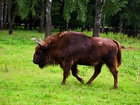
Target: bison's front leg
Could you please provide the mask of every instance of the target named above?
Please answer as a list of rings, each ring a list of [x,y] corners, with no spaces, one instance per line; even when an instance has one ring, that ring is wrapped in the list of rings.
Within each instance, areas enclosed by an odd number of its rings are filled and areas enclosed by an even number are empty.
[[[77,80],[81,82],[83,84],[84,84],[84,80],[77,75],[78,73],[77,65],[73,65],[71,69],[72,71],[72,75],[77,78]]]
[[[63,62],[65,63],[61,64],[61,68],[63,69],[63,79],[61,84],[64,85],[65,85],[66,81],[66,78],[69,76],[71,67],[71,63]]]
[[[66,71],[68,70],[64,70],[62,83],[60,84],[65,85],[66,81],[66,79],[69,75],[70,74],[70,70]]]

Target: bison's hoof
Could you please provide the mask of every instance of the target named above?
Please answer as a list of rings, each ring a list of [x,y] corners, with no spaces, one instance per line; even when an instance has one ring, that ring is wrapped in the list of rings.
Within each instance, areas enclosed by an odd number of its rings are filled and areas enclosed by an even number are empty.
[[[91,83],[87,82],[86,85],[91,85]]]
[[[119,87],[117,86],[112,87],[115,89],[116,89]]]
[[[61,85],[65,85],[64,81],[63,83],[62,81]]]
[[[83,79],[80,81],[83,85],[84,84],[84,80]]]

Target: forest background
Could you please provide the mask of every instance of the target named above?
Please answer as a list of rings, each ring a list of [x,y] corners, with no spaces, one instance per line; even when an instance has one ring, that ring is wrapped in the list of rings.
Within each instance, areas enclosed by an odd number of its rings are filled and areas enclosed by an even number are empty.
[[[118,32],[126,34],[130,36],[136,37],[139,33],[140,24],[140,1],[138,0],[133,1],[131,0],[0,0],[0,30],[4,30],[7,29],[9,30],[9,34],[12,35],[13,31],[13,29],[20,28],[27,30],[37,29],[40,33],[45,32],[45,37],[52,34],[52,28],[56,28],[60,31],[67,30],[74,30],[77,28],[81,28],[81,31],[88,30],[93,31],[93,35],[98,37],[100,32],[104,32],[109,33],[107,32],[111,31],[115,33]]]

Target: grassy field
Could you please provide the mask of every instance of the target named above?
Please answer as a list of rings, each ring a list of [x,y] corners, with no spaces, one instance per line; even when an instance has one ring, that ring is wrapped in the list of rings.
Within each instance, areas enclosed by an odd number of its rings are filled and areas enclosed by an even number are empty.
[[[106,37],[118,40],[122,45],[127,48],[122,50],[122,64],[119,70],[119,88],[115,90],[113,88],[113,78],[107,67],[104,65],[101,73],[90,86],[84,85],[79,82],[71,75],[69,77],[65,86],[60,85],[62,78],[63,73],[59,66],[50,66],[46,68],[41,69],[36,65],[32,63],[33,54],[36,43],[33,41],[31,41],[31,38],[43,38],[44,35],[39,33],[35,31],[18,31],[14,31],[14,33],[12,36],[9,36],[7,31],[0,31],[0,105],[140,105],[140,41],[135,38],[129,38],[124,35],[114,35],[110,32],[109,35],[101,35],[101,37]],[[87,82],[94,72],[93,67],[83,66],[78,67],[80,70],[79,75]],[[91,32],[85,32],[86,34],[91,35]]]

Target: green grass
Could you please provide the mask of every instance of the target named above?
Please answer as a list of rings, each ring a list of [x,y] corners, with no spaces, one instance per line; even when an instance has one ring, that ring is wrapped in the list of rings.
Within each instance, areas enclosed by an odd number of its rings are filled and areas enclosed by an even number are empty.
[[[107,37],[118,40],[123,45],[127,47],[132,47],[136,49],[128,49],[122,50],[122,65],[119,69],[119,88],[115,90],[113,88],[113,78],[107,67],[103,66],[101,73],[90,86],[84,85],[79,82],[71,75],[69,77],[65,86],[60,85],[62,78],[63,73],[59,66],[51,66],[41,69],[36,65],[32,63],[32,58],[36,44],[35,42],[30,40],[32,38],[43,38],[43,34],[39,34],[38,32],[32,31],[18,31],[14,31],[14,33],[12,36],[9,36],[7,31],[0,31],[0,105],[140,105],[140,52],[140,40],[135,39],[120,35],[114,35],[111,33],[107,35],[102,34],[101,37]],[[79,75],[87,82],[93,73],[94,72],[93,67],[83,66],[78,67],[80,70]],[[93,34],[85,31],[89,36]]]

